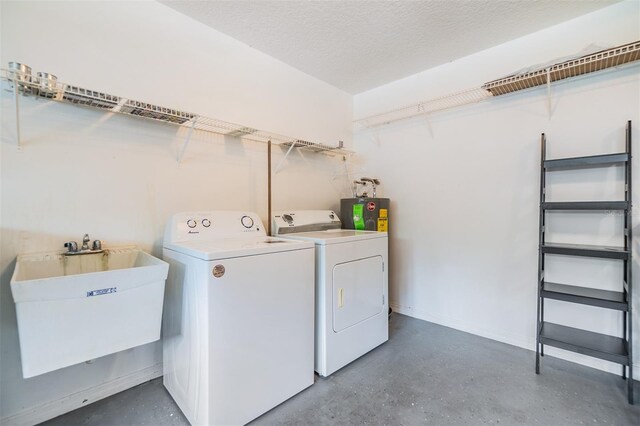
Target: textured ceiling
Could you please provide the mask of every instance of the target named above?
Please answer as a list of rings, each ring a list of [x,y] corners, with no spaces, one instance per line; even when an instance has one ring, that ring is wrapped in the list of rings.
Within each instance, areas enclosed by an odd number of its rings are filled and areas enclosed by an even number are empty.
[[[264,1],[248,0],[242,1],[160,0],[170,7],[304,72],[352,94],[361,92],[565,21],[617,2],[618,0],[454,0],[428,1]]]

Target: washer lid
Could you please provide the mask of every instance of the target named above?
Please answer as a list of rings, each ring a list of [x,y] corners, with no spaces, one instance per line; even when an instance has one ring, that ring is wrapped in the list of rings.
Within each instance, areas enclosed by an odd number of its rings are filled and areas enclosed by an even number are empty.
[[[164,248],[179,252],[204,260],[214,260],[227,258],[248,256],[266,254],[296,250],[314,248],[313,242],[298,241],[266,236],[268,237],[242,238],[234,238],[205,241],[201,240],[187,241],[176,243],[165,243]]]
[[[287,234],[285,238],[288,238],[305,241],[312,241],[316,244],[321,245],[337,244],[358,241],[373,239],[387,238],[388,234],[385,232],[339,229],[338,229],[330,229],[332,230],[306,232]]]

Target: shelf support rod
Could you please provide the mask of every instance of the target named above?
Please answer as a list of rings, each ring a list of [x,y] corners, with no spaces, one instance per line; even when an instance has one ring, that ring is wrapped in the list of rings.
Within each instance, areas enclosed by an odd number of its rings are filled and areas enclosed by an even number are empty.
[[[14,98],[15,110],[16,130],[16,134],[17,150],[21,152],[21,138],[20,123],[19,100],[19,87],[18,83],[16,79],[13,80],[14,90]]]
[[[178,163],[181,163],[182,159],[187,148],[188,144],[190,140],[195,126],[198,118],[197,116],[194,118],[187,135],[181,150],[180,151],[178,157]]]
[[[294,141],[289,148],[282,159],[280,161],[277,166],[275,171],[274,174],[277,174],[281,168],[284,162],[291,152],[296,145],[298,141]]]

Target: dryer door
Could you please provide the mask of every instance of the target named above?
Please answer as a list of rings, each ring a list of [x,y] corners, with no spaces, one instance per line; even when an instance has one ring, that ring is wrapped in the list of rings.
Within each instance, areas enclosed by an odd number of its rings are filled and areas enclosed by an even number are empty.
[[[384,294],[383,289],[384,282],[383,269],[383,260],[380,255],[339,264],[333,268],[333,332],[339,332],[378,314],[382,311]]]

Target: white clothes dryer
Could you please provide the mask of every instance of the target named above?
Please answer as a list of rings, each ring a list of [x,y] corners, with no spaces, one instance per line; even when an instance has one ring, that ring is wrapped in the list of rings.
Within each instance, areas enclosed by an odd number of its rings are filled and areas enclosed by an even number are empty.
[[[315,363],[315,371],[322,376],[328,376],[388,340],[388,240],[387,233],[371,231],[343,230],[337,213],[328,210],[312,211],[284,211],[273,215],[273,228],[277,235],[291,239],[314,242],[316,248]]]
[[[234,425],[247,423],[313,384],[314,334],[314,243],[267,237],[259,216],[253,213],[241,212],[213,211],[180,213],[173,216],[168,225],[164,242],[163,257],[170,265],[166,288],[163,327],[164,385],[192,425]]]

